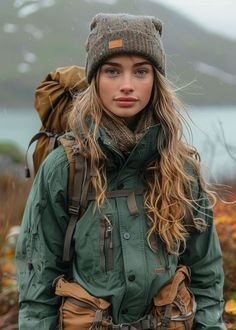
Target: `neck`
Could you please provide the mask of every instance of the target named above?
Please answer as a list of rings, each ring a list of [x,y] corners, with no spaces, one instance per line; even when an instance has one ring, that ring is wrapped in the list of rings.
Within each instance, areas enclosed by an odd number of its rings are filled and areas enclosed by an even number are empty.
[[[134,131],[136,128],[140,118],[141,114],[142,113],[140,113],[136,114],[137,115],[131,117],[123,118],[123,120],[127,127],[132,131]]]

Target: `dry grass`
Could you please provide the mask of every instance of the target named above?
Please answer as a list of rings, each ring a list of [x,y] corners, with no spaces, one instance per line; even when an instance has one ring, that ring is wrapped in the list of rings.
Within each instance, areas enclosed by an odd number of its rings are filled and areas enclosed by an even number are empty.
[[[0,329],[9,330],[18,329],[17,321],[18,317],[18,302],[17,304],[18,296],[17,289],[15,284],[16,282],[12,277],[14,274],[14,255],[9,255],[9,251],[7,251],[8,255],[4,255],[6,252],[6,238],[10,228],[13,226],[20,225],[26,201],[32,182],[30,181],[24,181],[8,174],[4,176],[0,176]]]
[[[12,226],[20,224],[25,204],[31,185],[31,181],[23,181],[13,176],[7,175],[9,176],[0,176],[0,256],[4,245],[5,239],[7,234],[9,230]]]

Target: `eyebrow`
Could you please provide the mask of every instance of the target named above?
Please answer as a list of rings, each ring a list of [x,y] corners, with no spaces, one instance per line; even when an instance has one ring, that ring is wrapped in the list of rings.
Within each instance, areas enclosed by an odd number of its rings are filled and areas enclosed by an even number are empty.
[[[110,65],[118,67],[122,67],[122,65],[116,62],[114,62],[107,60],[109,61],[107,61],[102,65]],[[134,64],[135,68],[136,66],[147,65],[151,65],[151,63],[147,61],[141,61],[143,62],[138,62]]]

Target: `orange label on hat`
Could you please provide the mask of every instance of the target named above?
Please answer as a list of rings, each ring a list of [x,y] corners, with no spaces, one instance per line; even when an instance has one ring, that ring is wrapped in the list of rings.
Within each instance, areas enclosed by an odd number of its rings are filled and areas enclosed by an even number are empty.
[[[110,41],[109,42],[108,48],[111,49],[116,48],[123,47],[123,39],[118,39]]]

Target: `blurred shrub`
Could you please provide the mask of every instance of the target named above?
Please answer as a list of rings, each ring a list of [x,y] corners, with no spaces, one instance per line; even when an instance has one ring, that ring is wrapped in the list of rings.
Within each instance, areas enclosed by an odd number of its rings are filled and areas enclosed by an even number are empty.
[[[21,220],[26,201],[31,185],[31,181],[26,181],[18,178],[12,175],[0,176],[0,254],[0,329],[5,329],[9,330],[18,329],[17,323],[18,315],[18,299],[17,286],[15,274],[15,263],[14,256],[16,239],[19,229],[18,225],[20,225]]]
[[[215,208],[215,220],[216,228],[220,240],[223,256],[225,278],[224,297],[226,301],[224,317],[228,329],[236,329],[236,267],[236,201],[236,194],[230,196],[227,203],[219,201]]]
[[[234,294],[236,294],[236,282],[235,278],[236,272],[236,201],[236,195],[230,197],[231,201],[228,201],[232,204],[226,204],[222,202],[218,202],[215,208],[215,221],[216,227],[219,237],[222,249],[224,261],[225,281],[225,288],[224,290],[225,298],[228,299]]]
[[[31,181],[27,181],[19,179],[14,176],[8,175],[0,176],[0,202],[1,200],[0,207],[0,255],[4,245],[5,239],[7,234],[12,226],[20,224],[24,209],[26,200],[31,186]]]
[[[17,163],[23,163],[24,161],[24,155],[20,149],[13,143],[9,142],[5,142],[1,140],[0,141],[0,155],[5,155],[9,156],[12,160],[13,161]]]

